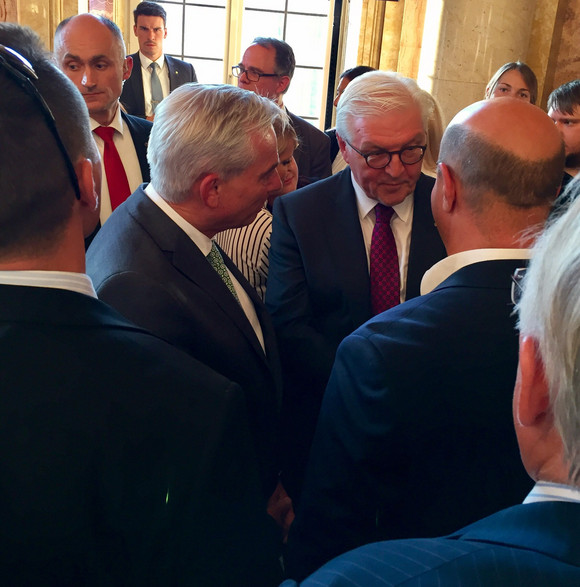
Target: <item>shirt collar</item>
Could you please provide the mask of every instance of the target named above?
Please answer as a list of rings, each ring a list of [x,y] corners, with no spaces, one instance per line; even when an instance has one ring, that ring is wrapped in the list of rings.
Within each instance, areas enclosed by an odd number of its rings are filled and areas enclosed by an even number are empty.
[[[139,52],[140,63],[143,68],[148,70],[150,65],[154,62],[143,54]],[[164,53],[162,53],[159,58],[155,61],[159,67],[160,71],[165,65]]]
[[[580,488],[567,485],[554,483],[543,481],[538,481],[525,499],[523,503],[526,504],[545,501],[555,501],[576,502],[580,503]]]
[[[511,259],[529,259],[531,254],[530,249],[513,249],[487,248],[464,251],[448,256],[437,263],[426,272],[423,277],[421,283],[421,295],[425,295],[433,290],[454,273],[465,266],[483,261]]]
[[[150,182],[144,190],[147,196],[172,220],[182,229],[197,246],[206,257],[212,249],[212,241],[205,235],[188,222],[173,209],[169,204],[155,189]]]
[[[359,217],[361,221],[372,211],[379,202],[368,197],[361,186],[357,182],[351,170],[351,178],[357,202],[357,206]],[[397,217],[401,220],[406,223],[412,219],[413,203],[413,193],[411,193],[400,203],[392,207]]]
[[[109,127],[112,127],[122,135],[124,131],[125,127],[122,118],[121,113],[121,109],[117,103],[117,109],[112,121],[109,125]],[[90,119],[91,131],[93,131],[97,128],[101,126],[98,122],[91,118]]]
[[[23,271],[0,271],[0,284],[5,285],[9,285],[37,287],[60,289],[72,291],[97,298],[91,279],[88,275],[80,273],[56,271],[32,270],[27,270]]]

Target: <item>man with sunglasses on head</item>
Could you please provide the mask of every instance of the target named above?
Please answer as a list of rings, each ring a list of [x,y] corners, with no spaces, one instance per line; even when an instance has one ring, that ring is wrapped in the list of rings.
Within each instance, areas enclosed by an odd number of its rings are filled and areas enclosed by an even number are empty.
[[[81,93],[89,110],[91,129],[101,155],[103,176],[100,219],[101,224],[105,222],[113,210],[125,200],[141,183],[149,181],[150,175],[147,160],[147,144],[152,126],[151,122],[129,115],[122,111],[119,100],[125,80],[131,75],[134,60],[127,56],[121,32],[115,23],[103,17],[89,14],[81,14],[62,21],[57,27],[54,42],[54,51],[59,67],[76,86]]]
[[[286,196],[275,204],[266,303],[273,317],[281,350],[285,379],[285,415],[288,461],[286,465],[287,489],[296,497],[299,491],[321,401],[337,348],[342,339],[375,314],[392,305],[419,295],[420,281],[425,271],[446,254],[433,220],[429,199],[434,180],[420,172],[427,141],[426,129],[433,105],[414,81],[392,73],[370,72],[352,81],[342,95],[337,108],[336,132],[341,151],[349,167],[330,178]],[[380,223],[375,235],[377,210],[391,218]],[[387,260],[382,253],[384,249],[390,251]],[[389,288],[391,299],[383,300]]]
[[[99,218],[100,160],[91,133],[85,103],[71,82],[57,68],[34,32],[12,23],[0,23],[0,339],[0,571],[4,585],[273,585],[279,572],[278,558],[269,556],[269,524],[263,506],[241,389],[235,384],[126,319],[98,299],[85,269],[84,237],[93,230]]]
[[[479,102],[459,112],[446,130],[441,143],[436,182],[431,197],[433,215],[449,256],[433,266],[422,279],[421,295],[377,315],[344,339],[339,348],[322,404],[300,504],[289,536],[287,566],[291,578],[301,579],[334,556],[365,543],[392,538],[428,537],[446,534],[505,507],[521,503],[532,485],[521,463],[512,420],[512,392],[517,370],[518,348],[512,292],[512,275],[525,264],[535,235],[542,228],[558,191],[564,162],[563,142],[547,115],[537,107],[515,98]],[[341,138],[359,146],[356,134]],[[363,153],[367,135],[361,136]]]
[[[283,40],[273,38],[257,37],[245,51],[240,63],[232,68],[232,73],[237,79],[239,87],[271,99],[281,108],[285,108],[283,104],[283,96],[288,91],[295,69],[295,57],[291,46]],[[299,187],[331,176],[330,140],[324,133],[308,122],[285,109],[298,136],[299,145],[294,154],[299,173]]]

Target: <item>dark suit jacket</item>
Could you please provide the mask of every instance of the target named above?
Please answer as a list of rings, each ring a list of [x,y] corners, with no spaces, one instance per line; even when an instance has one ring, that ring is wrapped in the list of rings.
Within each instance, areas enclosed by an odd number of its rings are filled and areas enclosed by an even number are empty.
[[[152,123],[136,116],[128,115],[123,112],[121,114],[124,121],[126,122],[131,134],[138,158],[143,180],[146,183],[150,181],[150,171],[147,159],[147,149],[149,137],[152,127]]]
[[[273,584],[259,578],[276,569],[270,522],[264,514],[262,496],[240,387],[128,321],[102,302],[82,294],[57,289],[0,285],[0,568],[4,585],[196,585]]]
[[[152,126],[151,122],[138,117],[129,115],[121,111],[122,120],[127,124],[134,144],[140,167],[143,182],[148,183],[150,180],[150,170],[147,158],[147,149],[149,137]],[[89,236],[85,238],[85,250],[87,250],[95,236],[101,227],[100,220],[94,231]],[[102,181],[106,181],[105,176]]]
[[[145,119],[145,107],[143,85],[142,70],[139,52],[136,53],[129,56],[133,58],[133,67],[131,75],[125,82],[121,95],[120,100],[128,113]],[[197,82],[195,71],[191,64],[165,54],[165,59],[169,72],[170,92],[183,84],[193,82]]]
[[[305,120],[287,111],[297,135],[299,142],[299,146],[294,154],[299,173],[299,187],[329,177],[332,173],[332,163],[330,157],[330,139],[321,131]]]
[[[87,254],[87,271],[92,278],[100,298],[109,303],[129,319],[158,335],[242,386],[247,398],[249,416],[266,492],[274,489],[278,470],[276,441],[281,384],[279,360],[273,327],[264,306],[255,291],[224,253],[226,265],[244,287],[253,303],[262,328],[267,354],[263,352],[255,333],[240,306],[219,276],[189,237],[139,188],[127,201],[116,209],[96,237]]]
[[[521,502],[532,486],[521,462],[512,419],[512,398],[518,358],[518,342],[511,300],[511,274],[527,262],[519,259],[478,262],[460,269],[429,294],[411,300],[373,318],[341,343],[322,405],[299,510],[289,535],[287,564],[293,578],[302,578],[336,555],[366,543],[382,539],[440,536],[500,509]]]
[[[341,556],[327,564],[301,584],[305,587],[386,587],[400,585],[411,587],[438,585],[479,585],[503,587],[575,587],[580,584],[580,507],[577,503],[545,502],[515,506],[484,519],[448,537],[433,539],[420,539],[375,543],[367,545]],[[283,585],[289,587],[296,584],[288,582]]]
[[[284,452],[289,460],[285,465],[287,489],[297,498],[323,392],[328,381],[336,350],[342,339],[372,317],[368,263],[349,167],[330,178],[276,199],[274,209],[266,303],[274,321],[283,364],[285,386],[283,416],[287,421],[287,434],[290,444]],[[430,195],[434,180],[422,174],[416,186],[406,289],[408,299],[419,295],[421,279],[425,271],[445,256],[445,250],[435,226],[431,211]],[[287,479],[290,474],[295,480]]]

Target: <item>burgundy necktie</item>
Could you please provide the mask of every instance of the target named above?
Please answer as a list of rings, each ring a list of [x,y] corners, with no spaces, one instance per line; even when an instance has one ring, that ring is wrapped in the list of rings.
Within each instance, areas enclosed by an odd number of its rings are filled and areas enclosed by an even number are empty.
[[[113,140],[113,136],[115,131],[114,127],[106,127],[100,126],[93,131],[104,141],[104,152],[103,156],[104,164],[112,211],[128,198],[131,193],[126,173],[120,157]]]
[[[372,235],[370,254],[370,276],[372,309],[375,315],[384,311],[400,303],[400,280],[398,258],[395,240],[390,224],[391,218],[394,212],[393,207],[387,207],[378,203],[375,207],[376,220]]]

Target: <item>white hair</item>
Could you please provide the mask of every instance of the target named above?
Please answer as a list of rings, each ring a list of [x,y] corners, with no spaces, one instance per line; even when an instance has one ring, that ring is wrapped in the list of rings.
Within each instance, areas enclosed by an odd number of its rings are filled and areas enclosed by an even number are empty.
[[[520,333],[537,339],[539,354],[544,366],[546,379],[549,388],[555,426],[563,442],[565,459],[569,464],[569,479],[576,484],[580,477],[580,178],[570,182],[567,194],[576,198],[565,212],[550,223],[533,248],[532,260],[524,280],[524,290],[518,308]]]
[[[274,121],[281,116],[281,111],[273,102],[254,93],[227,85],[184,84],[164,99],[156,110],[155,119],[148,146],[147,156],[151,172],[151,182],[165,199],[173,203],[183,202],[188,196],[195,181],[204,173],[216,173],[223,179],[227,180],[238,175],[255,162],[256,155],[252,141],[256,135],[265,137],[271,132]]]
[[[350,141],[352,139],[351,124],[354,118],[381,116],[388,112],[407,108],[414,105],[420,109],[424,130],[427,131],[429,120],[433,112],[434,106],[433,100],[417,84],[414,80],[402,76],[394,72],[374,71],[361,75],[350,82],[341,96],[337,108],[336,125],[337,133],[342,137]]]

